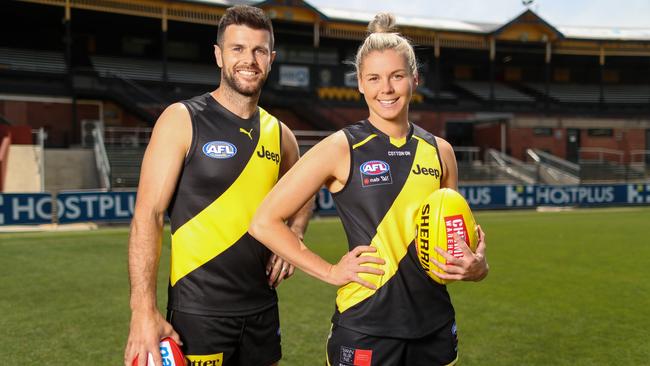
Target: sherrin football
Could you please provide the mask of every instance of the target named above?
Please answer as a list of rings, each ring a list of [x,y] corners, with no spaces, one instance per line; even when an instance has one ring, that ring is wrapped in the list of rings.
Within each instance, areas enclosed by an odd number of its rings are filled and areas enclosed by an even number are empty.
[[[186,366],[185,358],[180,348],[176,342],[170,337],[167,337],[160,341],[160,351],[162,358],[162,366]],[[149,353],[147,362],[147,366],[154,366],[153,355]],[[138,366],[138,360],[136,356],[132,364],[134,366]]]
[[[441,188],[429,195],[422,203],[416,217],[416,244],[419,262],[429,277],[441,284],[445,284],[451,281],[439,278],[436,274],[440,270],[429,260],[433,258],[442,263],[447,264],[446,259],[435,251],[436,246],[458,258],[463,257],[463,253],[454,240],[453,234],[456,233],[463,238],[472,251],[475,251],[478,243],[478,235],[474,218],[468,204],[462,195],[454,190],[447,188]]]

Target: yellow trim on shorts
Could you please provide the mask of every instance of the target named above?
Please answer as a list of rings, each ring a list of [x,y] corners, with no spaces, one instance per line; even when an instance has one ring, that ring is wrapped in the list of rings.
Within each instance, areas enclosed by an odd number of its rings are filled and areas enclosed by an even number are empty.
[[[331,338],[332,334],[333,324],[333,322],[330,327],[330,331],[328,337],[326,341],[325,348],[325,354],[326,362],[326,366],[331,366],[331,364],[329,360],[328,350],[329,342]]]
[[[444,366],[453,366],[457,363],[459,359],[459,355],[457,354],[456,358],[450,363]]]

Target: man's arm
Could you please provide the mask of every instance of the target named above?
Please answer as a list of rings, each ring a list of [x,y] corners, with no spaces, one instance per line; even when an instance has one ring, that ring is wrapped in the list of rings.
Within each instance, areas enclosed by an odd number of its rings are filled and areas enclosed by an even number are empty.
[[[137,356],[139,365],[146,365],[148,353],[152,353],[157,366],[162,364],[158,343],[161,339],[169,335],[180,343],[179,336],[158,310],[156,298],[156,286],[162,239],[165,212],[175,189],[185,156],[191,141],[191,123],[189,114],[185,106],[179,103],[170,106],[164,111],[157,121],[143,159],[134,214],[129,235],[128,266],[129,271],[131,320],[129,334],[124,357],[124,366],[130,366]]]

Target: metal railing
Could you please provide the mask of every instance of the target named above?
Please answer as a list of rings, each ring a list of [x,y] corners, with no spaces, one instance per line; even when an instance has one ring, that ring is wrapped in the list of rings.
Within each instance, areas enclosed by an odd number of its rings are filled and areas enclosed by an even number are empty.
[[[146,127],[104,127],[104,144],[111,146],[127,146],[134,147],[147,145],[151,137],[152,128]]]
[[[538,180],[548,184],[578,184],[580,181],[580,166],[538,149],[527,149],[526,152],[529,157],[537,164],[537,170]]]
[[[110,164],[107,153],[105,148],[104,139],[100,130],[98,129],[93,129],[92,134],[94,142],[93,147],[97,169],[103,188],[110,190],[111,188],[111,169]]]
[[[614,162],[619,164],[623,164],[624,160],[624,153],[623,151],[605,148],[591,147],[583,147],[578,150],[579,162],[596,162],[600,163],[607,162]],[[585,155],[589,157],[595,157],[593,158],[586,158]],[[610,159],[613,157],[615,159]]]
[[[40,188],[43,193],[45,190],[45,150],[44,152],[45,141],[47,138],[47,133],[42,127],[38,129],[32,129],[32,133],[35,139],[35,144],[38,149],[34,151],[35,153],[35,158],[38,162],[39,175],[40,179]]]
[[[537,180],[535,168],[517,159],[493,149],[488,149],[485,154],[485,161],[489,163],[494,163],[502,171],[512,177],[527,184],[535,184]]]
[[[630,163],[634,165],[650,165],[650,150],[631,150],[630,153]],[[636,158],[639,157],[640,159]]]
[[[454,152],[457,157],[458,162],[462,162],[469,163],[479,160],[480,148],[475,146],[457,146],[453,148]]]

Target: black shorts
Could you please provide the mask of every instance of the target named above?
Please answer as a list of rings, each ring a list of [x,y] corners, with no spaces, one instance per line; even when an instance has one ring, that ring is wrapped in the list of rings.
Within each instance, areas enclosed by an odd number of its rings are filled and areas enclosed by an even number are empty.
[[[179,335],[183,343],[182,349],[188,362],[188,366],[198,365],[221,366],[268,366],[280,360],[281,356],[280,333],[278,307],[276,306],[253,315],[237,317],[220,317],[189,314],[177,311],[169,311],[167,316],[168,320]]]
[[[448,324],[436,331],[424,337],[416,339],[404,339],[366,335],[355,331],[334,325],[327,342],[327,366],[413,366],[454,365],[458,357],[457,347],[458,343],[455,320],[452,319]]]

